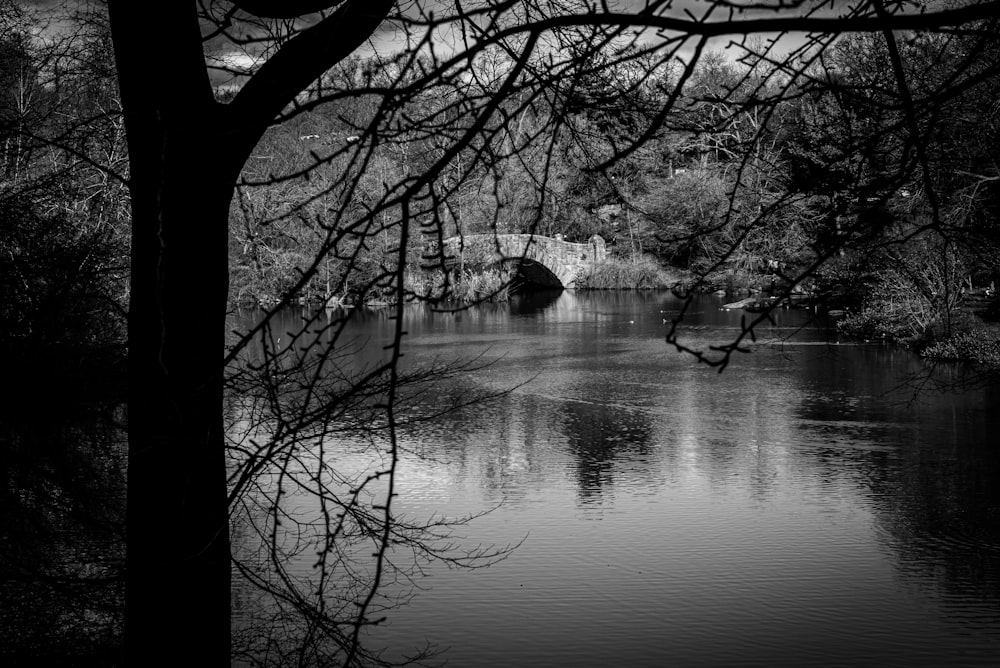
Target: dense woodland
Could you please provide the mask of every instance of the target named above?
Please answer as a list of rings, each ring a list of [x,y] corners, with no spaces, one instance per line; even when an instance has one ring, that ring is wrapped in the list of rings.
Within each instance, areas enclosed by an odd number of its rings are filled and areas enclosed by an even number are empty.
[[[0,183],[0,217],[2,221],[0,273],[0,334],[5,346],[93,348],[90,352],[121,340],[127,299],[128,229],[127,161],[106,21],[98,14],[81,15],[71,31],[45,43],[35,37],[42,24],[11,1],[0,4]]]
[[[760,41],[705,53],[691,69],[679,59],[666,61],[641,45],[609,43],[579,57],[588,74],[538,95],[533,88],[505,97],[495,126],[485,139],[458,152],[441,178],[433,214],[445,234],[532,233],[581,241],[596,233],[608,239],[616,262],[589,280],[592,287],[674,287],[739,291],[788,284],[850,314],[841,325],[852,335],[901,341],[930,340],[950,333],[968,295],[994,296],[1000,266],[997,169],[1000,123],[997,41],[989,24],[973,34],[902,34],[898,40],[911,100],[899,96],[886,43],[878,34],[845,35],[811,60],[758,56]],[[100,9],[78,14],[51,39],[37,40],[41,19],[9,2],[4,5],[0,110],[3,227],[3,338],[34,342],[113,340],[128,301],[128,167],[108,27]],[[321,105],[302,95],[303,112],[267,132],[247,163],[230,216],[231,303],[269,305],[288,299],[315,302],[381,300],[377,279],[399,237],[393,225],[343,233],[333,249],[325,238],[331,220],[376,205],[387,184],[422,169],[447,147],[447,134],[465,123],[466,107],[488,97],[510,59],[500,52],[463,79],[442,82],[407,101],[412,127],[394,129],[374,143],[359,173],[350,148],[366,137],[378,90],[395,86],[422,66],[354,56],[338,65],[313,86]],[[421,269],[421,248],[414,242],[408,274],[416,291],[432,292],[434,280]],[[491,290],[463,291],[461,275],[450,288],[469,298],[492,296]],[[221,101],[233,95],[238,80],[216,88]],[[656,118],[670,96],[680,97],[665,118]],[[302,282],[303,272],[321,255],[321,268]]]
[[[722,368],[773,310],[798,301],[839,312],[844,334],[913,345],[930,357],[1000,364],[996,292],[1000,276],[1000,33],[989,3],[928,3],[929,18],[884,28],[906,5],[863,3],[831,30],[743,36],[706,27],[713,5],[679,33],[652,34],[671,9],[659,1],[629,18],[578,0],[461,3],[295,2],[287,12],[270,2],[128,3],[73,3],[39,4],[0,0],[0,348],[18,373],[46,389],[97,369],[125,386],[121,362],[129,350],[129,511],[140,517],[128,539],[133,658],[159,638],[201,633],[221,665],[229,656],[229,522],[242,513],[278,536],[280,493],[248,511],[247,498],[264,475],[293,479],[288,462],[345,427],[368,430],[389,463],[341,500],[339,520],[315,531],[331,574],[345,562],[358,574],[336,610],[327,607],[331,579],[304,593],[282,579],[281,550],[271,556],[276,579],[243,574],[306,619],[321,665],[379,663],[358,647],[361,631],[375,616],[387,545],[400,540],[422,557],[454,559],[431,546],[441,525],[399,527],[387,500],[360,503],[366,484],[395,476],[397,426],[408,387],[447,379],[453,367],[401,374],[403,330],[398,327],[388,363],[351,378],[328,371],[351,352],[336,341],[350,309],[325,316],[327,349],[303,329],[286,349],[268,341],[268,316],[236,342],[224,339],[225,308],[377,302],[391,305],[397,322],[406,303],[497,298],[517,275],[487,267],[454,269],[442,251],[449,236],[489,233],[530,233],[582,241],[597,233],[608,241],[611,260],[585,279],[589,288],[671,287],[682,296],[720,289],[755,300],[739,338],[728,347],[687,353]],[[183,486],[158,461],[138,457],[160,447],[198,473]],[[398,47],[355,51],[384,19],[401,39]],[[366,540],[376,545],[371,582],[349,559]],[[306,474],[326,493],[343,479],[323,461]],[[232,437],[241,409],[259,432]],[[190,615],[184,599],[211,589],[202,610]],[[823,19],[824,5],[799,4],[804,19]],[[319,61],[301,54],[339,43]],[[228,209],[228,229],[210,225]]]

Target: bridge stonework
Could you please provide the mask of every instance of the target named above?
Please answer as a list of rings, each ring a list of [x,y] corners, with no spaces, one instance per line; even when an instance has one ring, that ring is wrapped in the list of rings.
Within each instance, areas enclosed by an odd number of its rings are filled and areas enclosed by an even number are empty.
[[[523,278],[529,282],[544,286],[573,288],[584,271],[607,258],[606,242],[598,235],[594,235],[588,243],[567,242],[561,239],[525,234],[483,234],[449,238],[444,242],[448,250],[458,263],[485,264],[517,262]]]

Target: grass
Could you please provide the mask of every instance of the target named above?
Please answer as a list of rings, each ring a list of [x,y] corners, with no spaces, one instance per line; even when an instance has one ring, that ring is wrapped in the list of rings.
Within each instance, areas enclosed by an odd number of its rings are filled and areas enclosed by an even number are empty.
[[[451,289],[451,296],[456,299],[468,303],[475,303],[487,301],[504,303],[509,301],[511,290],[511,283],[514,277],[510,268],[493,266],[482,271],[463,270],[456,278]]]
[[[433,300],[452,299],[466,303],[474,303],[487,302],[504,303],[508,301],[512,290],[512,282],[516,277],[510,268],[493,266],[485,268],[467,268],[454,273],[447,287],[441,274],[429,272],[407,272],[405,278],[407,291],[421,299]]]
[[[643,258],[636,260],[625,260],[611,258],[592,267],[577,279],[576,284],[577,289],[586,289],[601,290],[605,289],[650,290],[672,288],[683,280],[682,276],[675,271],[669,271],[650,258]]]

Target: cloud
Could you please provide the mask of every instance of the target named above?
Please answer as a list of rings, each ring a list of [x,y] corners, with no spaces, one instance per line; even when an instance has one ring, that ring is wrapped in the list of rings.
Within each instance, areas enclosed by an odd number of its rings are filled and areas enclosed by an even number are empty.
[[[433,9],[439,21],[456,12],[456,3],[439,0],[399,3],[399,14],[386,21],[356,53],[363,58],[391,56],[420,42],[424,36],[418,20]],[[799,8],[789,7],[789,0],[756,0],[745,9],[708,0],[676,0],[664,5],[658,14],[680,18],[723,20],[730,17],[730,6],[736,18],[752,18],[756,16],[772,16],[778,13],[802,13],[815,4],[802,4]],[[253,46],[239,47],[219,36],[206,47],[208,64],[215,67],[211,77],[215,84],[238,84],[265,60],[265,56],[256,54]],[[436,28],[433,40],[423,43],[426,49],[433,47],[439,56],[454,53],[459,42],[460,31],[456,20],[449,26],[446,22]],[[727,58],[736,59],[745,53],[738,35],[711,38],[707,49],[723,52]],[[791,50],[804,42],[804,35],[760,35],[765,39],[777,39],[773,54]],[[662,33],[656,30],[635,28],[640,41],[649,44],[678,39],[678,33]],[[674,43],[675,55],[685,61],[692,57],[697,41],[696,37],[689,37],[680,43]],[[612,11],[637,12],[648,6],[646,0],[621,0],[612,6]],[[546,6],[551,9],[563,4],[567,11],[592,12],[593,3],[563,0]],[[263,33],[253,22],[236,23],[232,29],[242,35],[252,37],[255,31]],[[296,21],[297,28],[306,29],[320,19],[322,15],[315,14]]]
[[[265,59],[261,57],[256,57],[248,53],[240,51],[227,53],[206,55],[206,62],[212,65],[228,69],[240,74],[251,74]]]

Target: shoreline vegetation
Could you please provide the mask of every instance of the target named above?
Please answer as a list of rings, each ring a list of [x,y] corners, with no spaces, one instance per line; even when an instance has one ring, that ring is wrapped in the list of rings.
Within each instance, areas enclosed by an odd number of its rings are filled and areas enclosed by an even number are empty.
[[[926,359],[940,362],[962,362],[1000,369],[1000,306],[993,286],[963,289],[948,315],[948,323],[913,323],[913,313],[928,305],[900,302],[846,290],[837,281],[823,276],[787,292],[774,274],[719,271],[700,279],[689,270],[662,265],[650,256],[628,259],[615,256],[596,264],[577,278],[576,290],[694,290],[733,298],[720,308],[756,311],[778,300],[780,305],[793,308],[819,308],[834,318],[838,332],[853,341],[882,342],[912,349]],[[514,266],[467,266],[451,271],[446,299],[441,279],[428,272],[408,271],[406,280],[414,299],[443,299],[464,306],[478,303],[507,303],[512,295],[535,287],[522,281]],[[330,308],[386,308],[393,302],[374,296],[299,300],[303,304]],[[909,295],[903,302],[921,302],[919,295]],[[246,305],[267,306],[261,302]]]
[[[497,265],[483,266],[468,265],[451,271],[445,298],[443,282],[438,275],[419,271],[407,271],[405,280],[409,292],[421,299],[445,299],[468,305],[485,302],[506,303],[514,293],[534,288],[531,284],[524,282],[514,267]],[[577,278],[574,290],[668,290],[693,285],[695,278],[688,272],[678,268],[661,266],[652,257],[631,260],[611,258],[596,264]],[[353,294],[325,298],[319,295],[297,300],[300,304],[322,305],[330,308],[364,306],[376,308],[388,306],[394,303],[375,292],[363,297]],[[235,304],[244,307],[267,307],[277,304],[278,300],[252,299]]]

